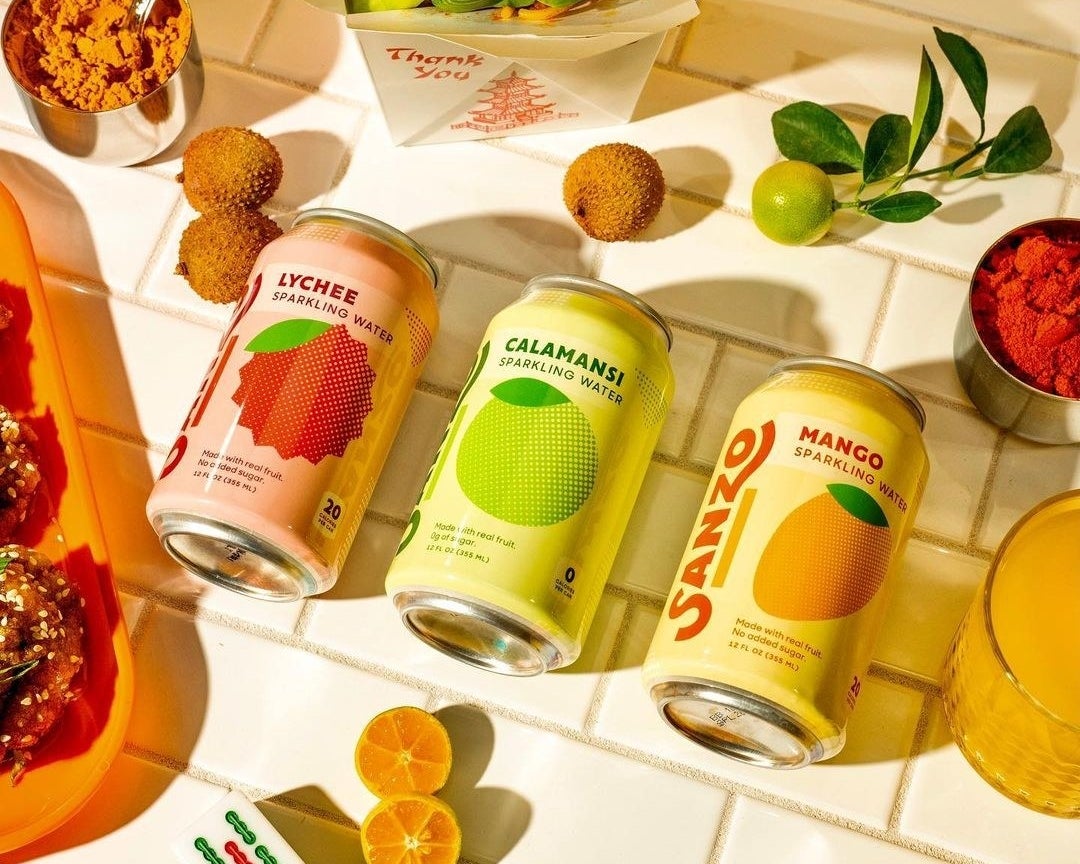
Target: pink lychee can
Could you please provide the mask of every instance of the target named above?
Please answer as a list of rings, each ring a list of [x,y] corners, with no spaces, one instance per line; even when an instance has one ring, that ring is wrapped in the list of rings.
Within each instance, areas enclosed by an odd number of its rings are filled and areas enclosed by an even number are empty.
[[[284,601],[321,593],[335,583],[417,382],[437,327],[436,268],[422,248],[405,234],[375,219],[348,211],[323,208],[298,214],[290,229],[263,249],[251,272],[247,290],[222,337],[219,348],[147,502],[147,514],[166,551],[186,568],[216,584],[259,598]]]

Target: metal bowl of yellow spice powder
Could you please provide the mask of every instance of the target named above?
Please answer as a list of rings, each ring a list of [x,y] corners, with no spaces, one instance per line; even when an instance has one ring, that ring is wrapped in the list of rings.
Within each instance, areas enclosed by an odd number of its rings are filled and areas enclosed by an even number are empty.
[[[187,0],[157,0],[141,33],[128,26],[129,0],[13,0],[4,17],[1,40],[5,62],[32,124],[42,138],[62,153],[96,164],[119,166],[141,163],[164,150],[177,138],[199,106],[203,90],[203,69]]]

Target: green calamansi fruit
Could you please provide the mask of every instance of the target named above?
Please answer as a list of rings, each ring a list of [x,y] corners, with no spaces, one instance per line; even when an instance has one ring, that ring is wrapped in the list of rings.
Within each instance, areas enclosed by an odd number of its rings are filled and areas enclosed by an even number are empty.
[[[464,433],[457,456],[456,472],[458,483],[469,500],[489,514],[510,523],[525,526],[553,525],[572,516],[589,497],[596,479],[599,461],[597,443],[589,422],[580,409],[555,387],[534,378],[515,378],[493,387],[493,397],[477,414]]]
[[[752,190],[752,217],[759,230],[768,238],[784,245],[808,245],[816,242],[827,233],[832,224],[835,206],[834,191],[831,180],[820,167],[806,162],[792,160],[777,163],[764,170],[757,179]]]

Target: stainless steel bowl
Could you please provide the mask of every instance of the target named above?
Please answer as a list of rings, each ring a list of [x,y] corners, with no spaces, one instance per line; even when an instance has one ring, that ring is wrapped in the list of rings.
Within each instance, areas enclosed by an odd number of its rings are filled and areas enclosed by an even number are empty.
[[[13,0],[5,15],[0,35],[6,66],[16,85],[16,90],[32,124],[40,136],[56,149],[70,156],[96,164],[117,166],[132,165],[146,160],[161,152],[177,138],[198,109],[203,94],[204,70],[193,24],[185,56],[173,74],[159,87],[130,105],[105,111],[83,111],[48,103],[22,85],[30,77],[12,65],[23,61],[7,50],[10,36],[9,29],[19,11],[30,0]],[[177,0],[184,8],[189,8],[186,0]]]
[[[1053,218],[1027,223],[1008,232],[992,244],[980,260],[972,275],[970,288],[958,321],[954,338],[954,359],[959,378],[972,402],[984,416],[996,425],[1023,438],[1042,443],[1063,444],[1080,442],[1080,399],[1065,397],[1038,389],[1017,378],[993,356],[977,331],[971,301],[978,273],[996,250],[1022,236],[1042,231],[1052,236],[1056,233],[1067,233],[1071,236],[1080,237],[1080,219]]]

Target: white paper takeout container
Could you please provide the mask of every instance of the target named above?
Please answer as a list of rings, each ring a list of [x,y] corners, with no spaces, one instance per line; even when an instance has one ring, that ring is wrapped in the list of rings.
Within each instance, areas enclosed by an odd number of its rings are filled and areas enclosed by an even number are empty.
[[[393,141],[399,145],[480,139],[613,125],[629,121],[667,31],[693,18],[698,10],[695,0],[602,0],[565,13],[552,20],[537,22],[516,18],[497,21],[491,8],[470,13],[448,14],[429,6],[403,11],[347,14],[344,0],[306,0],[313,6],[345,16],[347,26],[356,31]]]

